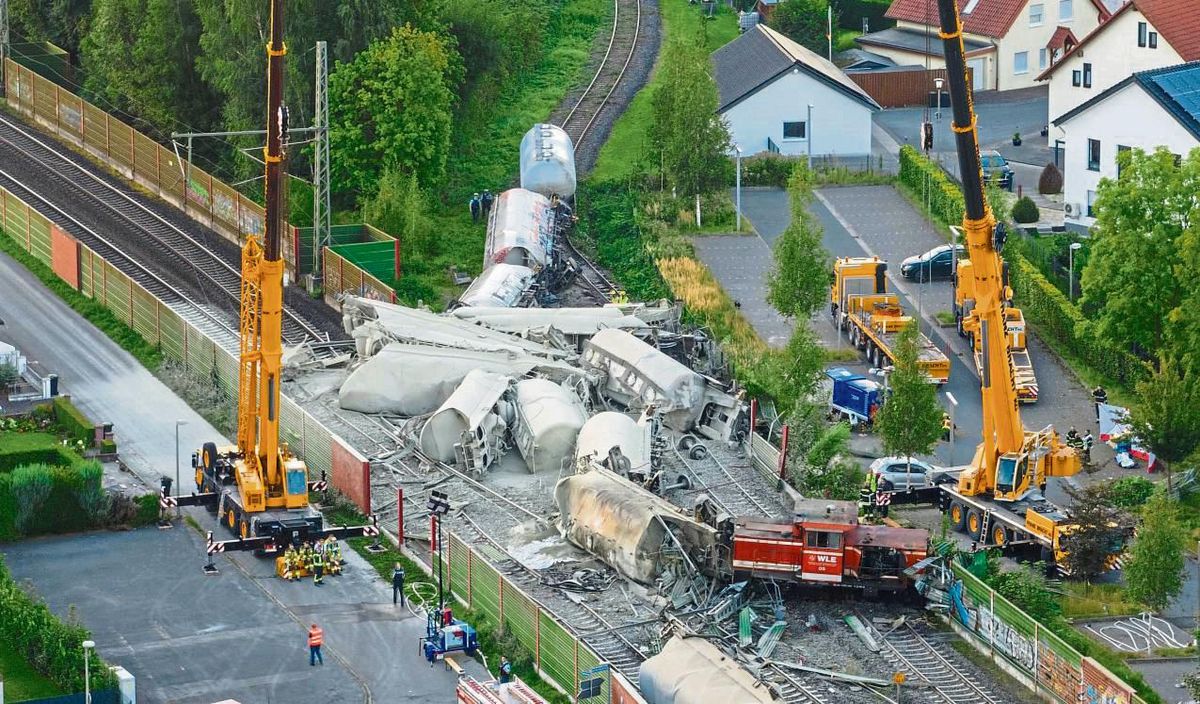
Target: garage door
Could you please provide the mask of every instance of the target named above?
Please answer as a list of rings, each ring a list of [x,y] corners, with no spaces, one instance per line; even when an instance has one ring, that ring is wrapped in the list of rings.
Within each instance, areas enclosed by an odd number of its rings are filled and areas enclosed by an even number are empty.
[[[972,73],[972,86],[974,91],[986,90],[986,58],[978,58],[976,59],[970,59],[966,62]]]

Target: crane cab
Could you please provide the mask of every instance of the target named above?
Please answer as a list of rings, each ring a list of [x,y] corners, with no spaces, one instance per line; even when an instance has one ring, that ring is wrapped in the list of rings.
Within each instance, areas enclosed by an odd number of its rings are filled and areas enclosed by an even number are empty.
[[[995,499],[1011,501],[1016,499],[1027,489],[1030,476],[1027,454],[1005,453],[999,457],[996,470]]]

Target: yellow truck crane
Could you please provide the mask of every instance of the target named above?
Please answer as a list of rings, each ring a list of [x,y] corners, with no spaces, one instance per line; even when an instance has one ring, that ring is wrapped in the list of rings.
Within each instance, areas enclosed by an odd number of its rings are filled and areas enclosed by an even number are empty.
[[[1038,383],[1031,359],[1027,349],[1025,319],[1021,310],[1012,305],[1012,289],[1008,286],[1007,263],[1003,266],[1004,311],[1010,354],[1012,361],[1018,402],[1024,404],[1035,403],[1039,397]],[[974,277],[969,259],[960,259],[957,263],[954,279],[954,311],[958,334],[969,339],[977,371],[983,377],[983,357],[978,317],[974,315],[975,302]]]
[[[379,533],[375,525],[324,530],[321,514],[309,507],[309,490],[322,487],[325,481],[309,483],[307,465],[279,441],[280,373],[282,350],[283,288],[284,264],[281,253],[285,147],[288,129],[288,113],[283,103],[285,54],[283,0],[270,0],[270,40],[267,46],[267,117],[264,196],[266,205],[265,234],[261,242],[257,235],[248,234],[242,249],[237,446],[220,447],[209,441],[192,457],[197,493],[174,499],[180,505],[204,505],[216,510],[218,518],[238,539],[217,544],[210,540],[209,553],[230,550],[254,550],[275,554],[290,545],[331,535],[338,537]]]
[[[881,368],[894,364],[894,346],[901,330],[915,321],[905,313],[896,294],[888,291],[886,262],[876,257],[845,257],[835,259],[833,270],[834,276],[830,296],[830,311],[839,330],[846,330],[851,344],[864,351],[870,363],[876,367]],[[950,359],[930,340],[921,333],[919,337],[919,364],[928,381],[940,385],[949,381]]]

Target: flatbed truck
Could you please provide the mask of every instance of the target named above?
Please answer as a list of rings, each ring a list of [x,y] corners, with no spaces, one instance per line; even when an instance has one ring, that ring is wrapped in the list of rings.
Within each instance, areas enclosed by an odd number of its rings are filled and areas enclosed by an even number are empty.
[[[865,351],[869,363],[878,368],[890,367],[895,361],[894,348],[901,331],[916,320],[905,314],[896,294],[888,291],[886,274],[887,263],[876,257],[846,257],[836,259],[834,265],[834,281],[831,287],[830,310],[839,331],[846,330],[852,345]],[[925,335],[918,333],[918,357],[919,365],[928,381],[940,385],[949,381],[950,361],[944,352]]]

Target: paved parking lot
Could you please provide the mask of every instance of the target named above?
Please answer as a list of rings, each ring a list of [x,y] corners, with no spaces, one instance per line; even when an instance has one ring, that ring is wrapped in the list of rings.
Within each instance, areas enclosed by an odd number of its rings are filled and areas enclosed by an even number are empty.
[[[766,300],[768,276],[773,266],[772,251],[762,238],[755,236],[730,235],[695,237],[693,242],[696,253],[718,280],[725,291],[740,307],[741,313],[754,328],[760,337],[773,347],[785,347],[795,324],[777,312]]]

